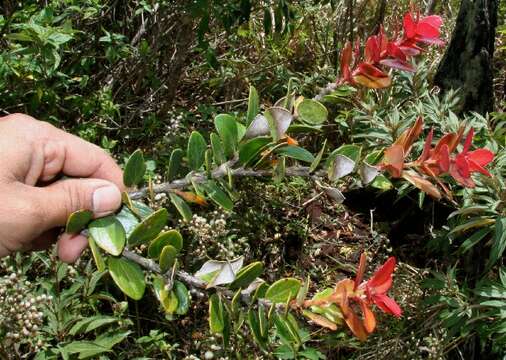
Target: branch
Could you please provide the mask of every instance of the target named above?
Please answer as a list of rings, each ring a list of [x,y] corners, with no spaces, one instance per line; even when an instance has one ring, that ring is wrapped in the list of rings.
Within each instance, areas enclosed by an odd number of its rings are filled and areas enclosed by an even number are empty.
[[[206,172],[197,172],[188,174],[185,178],[179,179],[173,181],[155,185],[152,188],[153,193],[164,193],[169,192],[172,190],[184,188],[194,183],[204,183],[210,179],[216,179],[221,178],[227,175],[229,170],[228,169],[232,167],[237,163],[237,159],[233,159],[221,165],[212,172],[210,178]],[[263,177],[272,176],[272,170],[268,169],[255,170],[253,169],[246,169],[243,167],[230,170],[231,175],[237,177]],[[320,178],[325,175],[325,171],[319,171],[315,173],[310,173],[309,167],[301,166],[295,166],[285,169],[285,176],[294,176]],[[129,193],[131,199],[136,200],[147,196],[150,192],[149,188],[145,187],[137,191],[133,191]]]
[[[164,274],[156,262],[139,255],[125,248],[122,253],[123,257],[132,261],[144,268],[152,272],[162,275],[167,282],[172,281],[167,275],[167,273]],[[175,277],[193,289],[206,290],[206,282],[197,278],[185,271],[181,270],[177,270],[175,273]],[[251,291],[241,290],[241,298],[242,302],[249,306],[251,303]],[[216,291],[227,298],[231,298],[234,296],[234,292],[228,289],[221,287],[215,287]],[[263,305],[268,308],[272,305],[271,301],[264,299],[257,299],[258,303]],[[285,308],[285,304],[276,304],[276,307],[281,309]]]

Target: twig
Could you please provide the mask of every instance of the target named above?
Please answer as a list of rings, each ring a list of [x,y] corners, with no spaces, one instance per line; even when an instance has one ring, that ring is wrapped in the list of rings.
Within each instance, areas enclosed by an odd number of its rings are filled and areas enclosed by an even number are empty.
[[[210,178],[215,179],[221,178],[228,175],[229,171],[232,176],[239,177],[263,177],[272,175],[272,170],[266,169],[255,170],[242,167],[234,169],[229,169],[237,163],[238,159],[233,159],[221,165],[212,172],[210,177],[204,172],[189,173],[187,177],[164,183],[153,186],[152,190],[155,194],[159,193],[170,192],[171,190],[184,188],[194,183],[200,184],[209,180]],[[287,176],[312,177],[317,178],[324,176],[325,172],[321,171],[311,174],[308,167],[300,166],[294,166],[286,169],[284,174]],[[142,198],[146,196],[150,190],[147,186],[137,191],[129,192],[130,198],[134,200]]]
[[[159,266],[152,259],[148,259],[129,250],[124,249],[122,253],[123,257],[132,261],[144,268],[152,272],[164,275]],[[195,277],[183,270],[176,270],[175,276],[191,288],[194,289],[206,290],[206,282]],[[215,287],[214,289],[222,295],[228,298],[232,298],[235,294],[232,291],[222,287]],[[241,293],[241,299],[246,305],[251,305],[251,293],[244,289]],[[274,305],[271,301],[264,299],[257,299],[258,303],[268,307]],[[285,304],[275,304],[278,309],[285,309]]]

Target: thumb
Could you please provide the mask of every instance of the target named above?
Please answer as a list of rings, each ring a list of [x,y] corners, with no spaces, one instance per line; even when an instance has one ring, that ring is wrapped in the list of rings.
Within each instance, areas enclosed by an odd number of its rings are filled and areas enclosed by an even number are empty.
[[[117,186],[111,182],[99,179],[66,179],[41,188],[35,188],[39,208],[43,214],[42,219],[42,228],[49,229],[60,226],[64,226],[69,216],[74,212],[80,210],[89,210],[93,212],[95,218],[102,217],[112,213],[120,207],[121,203],[121,193]]]

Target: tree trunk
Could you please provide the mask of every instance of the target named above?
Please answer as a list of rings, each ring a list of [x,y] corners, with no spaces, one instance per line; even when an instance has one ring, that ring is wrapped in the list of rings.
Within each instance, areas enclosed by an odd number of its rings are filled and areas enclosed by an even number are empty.
[[[462,0],[454,31],[449,45],[437,71],[434,82],[442,89],[443,93],[451,89],[460,89],[460,96],[461,100],[459,112],[475,111],[482,114],[492,111],[494,103],[493,96],[493,80],[492,61],[494,49],[495,30],[497,23],[498,0]]]
[[[427,15],[431,15],[434,14],[438,1],[436,0],[429,0],[429,1],[427,5],[425,14]]]

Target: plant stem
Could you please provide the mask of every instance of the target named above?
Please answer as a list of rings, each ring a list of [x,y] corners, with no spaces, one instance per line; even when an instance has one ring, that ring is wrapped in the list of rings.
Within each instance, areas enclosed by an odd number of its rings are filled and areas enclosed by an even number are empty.
[[[165,279],[165,275],[161,270],[158,264],[154,261],[137,254],[129,250],[125,249],[122,254],[123,257],[136,263],[147,270],[162,275]],[[197,278],[182,269],[175,272],[175,276],[181,281],[193,289],[206,290],[206,282]],[[234,292],[228,289],[221,287],[215,287],[215,290],[222,295],[228,298],[232,298],[234,296]],[[241,299],[245,304],[250,305],[252,300],[250,291],[245,290],[241,290]],[[266,299],[258,299],[258,303],[263,305],[268,308],[272,305],[272,302]],[[280,309],[285,308],[285,304],[275,304]]]
[[[160,193],[171,192],[171,190],[184,188],[194,183],[203,183],[209,180],[209,178],[215,179],[221,178],[228,175],[229,169],[235,165],[239,160],[235,159],[227,162],[221,165],[212,171],[210,177],[204,172],[190,173],[187,177],[164,183],[155,185],[152,187],[153,193]],[[230,175],[237,177],[259,177],[272,176],[272,169],[262,169],[258,170],[250,169],[246,169],[242,167],[230,170]],[[325,171],[319,171],[315,173],[310,173],[309,167],[301,166],[294,166],[286,169],[285,174],[287,176],[312,177],[317,178],[325,176]],[[150,191],[149,186],[136,191],[130,192],[129,194],[131,199],[134,200],[145,197]]]

